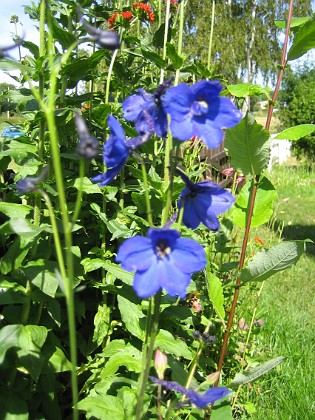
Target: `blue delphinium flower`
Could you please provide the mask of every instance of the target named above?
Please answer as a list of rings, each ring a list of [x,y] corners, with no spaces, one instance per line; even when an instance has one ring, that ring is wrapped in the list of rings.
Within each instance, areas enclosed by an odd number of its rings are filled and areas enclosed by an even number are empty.
[[[219,146],[225,136],[222,129],[234,127],[241,120],[241,113],[228,98],[218,96],[223,88],[218,81],[210,81],[202,80],[191,86],[182,83],[177,86],[169,88],[162,98],[163,105],[165,110],[171,117],[170,129],[173,135],[179,140],[187,140],[196,135],[200,139],[210,148],[215,148]]]
[[[45,178],[47,176],[48,170],[48,165],[43,168],[43,169],[41,173],[38,177],[27,177],[16,182],[16,188],[19,194],[21,194],[21,195],[39,191],[38,186]]]
[[[151,134],[150,132],[136,138],[126,140],[124,131],[122,127],[115,117],[109,114],[108,119],[108,124],[111,134],[104,146],[103,157],[104,164],[106,165],[106,172],[92,178],[92,182],[98,182],[100,186],[104,186],[108,184],[116,177],[123,167],[132,151],[137,147],[144,143],[150,138]]]
[[[206,259],[205,252],[202,246],[193,240],[186,238],[181,238],[179,232],[173,229],[149,229],[147,237],[137,236],[128,239],[120,246],[117,256],[117,262],[121,263],[122,267],[128,271],[135,272],[133,286],[138,296],[143,298],[147,298],[153,295],[162,288],[171,296],[177,296],[184,298],[186,294],[186,289],[190,282],[191,274],[204,268],[206,264]]]
[[[92,160],[98,155],[99,151],[99,142],[95,137],[90,135],[84,120],[79,113],[75,113],[75,122],[77,129],[79,138],[79,142],[77,148],[78,154],[88,160]]]
[[[161,84],[153,94],[147,92],[143,89],[138,89],[139,94],[135,94],[130,96],[124,101],[122,105],[124,118],[128,121],[136,121],[135,128],[141,134],[148,132],[148,118],[145,114],[145,111],[151,119],[154,133],[160,137],[166,137],[167,133],[167,115],[162,105],[161,98],[162,96],[173,81],[173,77]]]
[[[193,183],[183,172],[177,169],[177,171],[185,183],[187,187],[181,192],[178,204],[178,209],[184,208],[183,213],[183,222],[188,228],[195,229],[202,223],[211,230],[216,231],[219,229],[220,225],[217,216],[218,215],[225,212],[231,207],[235,200],[232,194],[222,188],[217,184],[211,182],[205,181],[197,183]]]
[[[208,389],[204,394],[200,394],[192,389],[188,389],[183,387],[176,382],[167,381],[158,379],[150,376],[150,380],[155,383],[159,384],[169,390],[175,391],[180,393],[184,395],[189,401],[188,402],[193,404],[199,408],[205,408],[208,404],[213,403],[218,400],[228,395],[231,391],[227,388],[223,387],[213,388]]]

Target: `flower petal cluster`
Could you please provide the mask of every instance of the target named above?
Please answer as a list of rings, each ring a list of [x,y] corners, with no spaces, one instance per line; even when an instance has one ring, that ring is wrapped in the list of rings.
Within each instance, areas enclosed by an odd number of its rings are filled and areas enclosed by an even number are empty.
[[[235,200],[232,194],[222,188],[217,184],[205,181],[194,184],[182,171],[176,171],[179,173],[186,185],[186,188],[181,192],[178,204],[179,209],[183,208],[183,222],[188,228],[195,229],[202,223],[211,230],[216,231],[219,229],[220,225],[217,216],[218,215],[225,212],[231,207]]]
[[[89,160],[93,159],[98,155],[99,151],[99,142],[94,136],[90,136],[86,125],[84,120],[79,113],[75,113],[75,122],[77,129],[79,138],[79,142],[77,148],[78,154],[83,157]]]
[[[136,10],[139,9],[137,10],[141,11],[140,17],[143,19],[149,20],[151,23],[154,22],[155,18],[155,16],[150,5],[140,2],[138,2],[133,4],[133,8]]]
[[[91,181],[98,182],[100,186],[105,186],[115,178],[122,169],[130,154],[131,148],[126,145],[125,135],[122,127],[115,117],[109,114],[108,119],[108,123],[111,133],[111,134],[104,146],[103,157],[104,164],[106,165],[106,172],[96,176]]]
[[[165,111],[171,116],[170,128],[174,136],[178,139],[184,141],[196,136],[200,139],[210,148],[215,148],[219,146],[225,136],[222,129],[234,127],[241,120],[241,113],[227,97],[219,97],[222,87],[219,82],[202,80],[190,86],[183,83],[169,89],[167,91],[162,99]]]
[[[202,270],[206,264],[206,259],[205,252],[202,246],[193,240],[186,238],[181,238],[179,232],[173,229],[153,229],[149,229],[147,237],[137,236],[128,239],[120,246],[117,256],[117,262],[120,262],[123,268],[131,272],[135,272],[133,287],[140,298],[147,298],[153,295],[162,288],[171,296],[177,296],[184,298],[186,294],[186,289],[190,282],[192,273]]]
[[[143,89],[138,89],[139,94],[135,94],[130,96],[123,102],[122,106],[124,118],[128,121],[136,121],[135,128],[141,134],[152,130],[148,130],[148,118],[150,118],[154,133],[160,137],[166,137],[167,133],[167,116],[162,103],[161,98],[173,81],[173,77],[161,84],[153,94],[147,92]]]
[[[213,403],[218,400],[226,396],[232,392],[228,388],[224,387],[211,388],[207,390],[204,394],[200,394],[192,389],[188,389],[183,387],[176,382],[167,381],[158,379],[150,376],[151,381],[160,385],[169,390],[179,392],[187,398],[191,404],[193,404],[199,408],[205,408],[208,404]]]
[[[130,19],[134,16],[133,15],[131,11],[125,11],[127,12],[121,11],[123,12],[115,12],[108,20],[109,28],[112,29],[114,28],[117,23],[127,24],[130,23]],[[122,17],[123,19],[120,18]]]

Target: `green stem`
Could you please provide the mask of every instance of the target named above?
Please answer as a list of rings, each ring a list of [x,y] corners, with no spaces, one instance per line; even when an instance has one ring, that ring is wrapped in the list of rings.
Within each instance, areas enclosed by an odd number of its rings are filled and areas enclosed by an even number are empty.
[[[165,23],[165,27],[163,45],[163,53],[162,57],[165,61],[167,52],[166,47],[168,36],[169,23],[170,11],[170,0],[166,0],[166,4]],[[162,84],[164,79],[164,69],[161,69],[160,78],[160,84]]]
[[[167,139],[166,140],[165,156],[164,177],[164,191],[167,195],[165,206],[162,213],[162,226],[164,226],[168,219],[171,207],[172,191],[172,181],[171,158],[171,154],[173,146],[172,137],[170,130],[169,130]]]
[[[149,186],[147,176],[146,167],[143,161],[142,160],[141,164],[143,180],[145,193],[146,206],[147,212],[147,218],[150,225],[153,226],[152,212],[150,200],[149,190]]]
[[[180,4],[180,13],[179,32],[178,41],[178,47],[177,51],[179,56],[181,55],[182,49],[183,37],[184,17],[185,3],[183,0]],[[180,69],[177,69],[176,72],[175,77],[174,86],[178,85],[180,73]]]
[[[211,23],[211,27],[209,41],[208,50],[208,54],[207,67],[209,71],[210,69],[211,59],[211,55],[213,40],[214,25],[215,9],[215,1],[213,0],[212,5]]]
[[[109,100],[109,95],[111,78],[113,70],[113,66],[117,55],[119,50],[117,49],[116,49],[113,54],[111,60],[108,70],[108,74],[106,82],[105,99],[105,104],[108,104]]]
[[[28,279],[25,292],[26,298],[26,300],[24,304],[23,305],[21,317],[21,321],[22,325],[26,325],[28,323],[28,319],[31,305],[31,299],[30,295],[31,291],[31,283]]]
[[[85,162],[83,158],[81,158],[80,161],[79,178],[80,180],[78,192],[76,200],[75,207],[72,219],[72,229],[75,224],[79,215],[82,204],[83,188],[84,177],[85,171]]]
[[[155,339],[158,331],[159,317],[160,310],[161,296],[162,292],[160,291],[154,296],[154,310],[151,330],[149,347],[147,353],[145,368],[142,372],[140,379],[140,385],[137,404],[136,409],[136,420],[141,420],[142,416],[143,404],[144,396],[147,384],[150,369],[151,365],[154,347]]]

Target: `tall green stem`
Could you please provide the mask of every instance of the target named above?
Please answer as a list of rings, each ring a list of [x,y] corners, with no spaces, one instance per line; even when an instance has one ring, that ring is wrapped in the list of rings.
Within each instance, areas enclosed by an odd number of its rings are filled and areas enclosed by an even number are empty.
[[[182,51],[183,35],[184,19],[185,1],[182,1],[180,4],[180,13],[179,30],[178,43],[178,47],[177,51],[179,56],[180,56]],[[176,71],[174,84],[175,86],[178,85],[180,73],[180,69],[177,69]]]
[[[169,25],[170,9],[170,0],[166,0],[166,4],[165,23],[165,27],[163,45],[163,54],[162,56],[164,61],[166,58],[166,56],[167,52],[166,47],[168,36]],[[161,69],[160,78],[160,83],[161,85],[164,79],[164,69]]]

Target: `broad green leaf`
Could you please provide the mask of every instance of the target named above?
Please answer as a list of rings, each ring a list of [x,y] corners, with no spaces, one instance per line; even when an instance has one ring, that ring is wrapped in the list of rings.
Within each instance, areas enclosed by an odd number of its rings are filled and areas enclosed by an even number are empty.
[[[94,326],[93,341],[97,343],[97,345],[100,345],[104,340],[107,336],[108,332],[110,328],[110,318],[111,310],[108,306],[104,304],[100,304],[98,307],[98,310],[94,318]]]
[[[8,58],[4,58],[0,60],[0,70],[2,70],[6,72],[10,72],[13,70],[19,70],[24,69],[24,66],[19,63],[18,61],[9,59]]]
[[[254,281],[262,281],[267,279],[274,274],[295,265],[305,250],[305,241],[291,241],[289,242],[283,242],[267,250],[263,250],[256,255],[246,268],[242,269],[240,274],[240,278],[243,282]]]
[[[0,213],[4,213],[5,215],[11,219],[20,218],[24,219],[33,209],[31,206],[21,204],[4,202],[0,202]]]
[[[99,259],[101,258],[95,258],[93,259],[87,258],[83,260],[82,259],[81,264],[83,265],[85,273],[87,273],[96,270],[100,268],[103,268],[110,273],[115,277],[120,280],[129,285],[131,284],[134,276],[133,274],[128,272],[123,269],[118,265],[110,262],[110,261]]]
[[[145,317],[143,313],[136,304],[130,301],[119,295],[118,294],[117,300],[118,298],[118,305],[121,315],[122,320],[125,324],[128,331],[136,337],[144,341],[144,327],[145,322],[144,318],[141,326],[139,320]]]
[[[267,97],[269,97],[268,93],[270,92],[270,88],[264,88],[259,85],[254,84],[250,83],[241,83],[233,85],[228,85],[227,87],[227,91],[232,95],[239,98],[245,98],[249,96],[258,95],[264,94]]]
[[[44,231],[51,230],[49,225],[45,224],[38,227],[30,223],[27,219],[19,218],[14,219],[10,221],[10,225],[12,229],[13,232],[26,239],[30,239],[34,238]]]
[[[268,222],[273,213],[273,205],[277,197],[277,193],[274,187],[266,177],[262,177],[259,183],[254,206],[253,215],[251,222],[251,227],[256,227]],[[236,202],[231,211],[231,215],[234,223],[240,227],[244,228],[246,224],[248,212],[248,206],[250,194],[253,186],[253,181],[248,181],[241,190]]]
[[[292,17],[290,24],[290,29],[294,28],[299,29],[298,27],[310,20],[310,17]],[[275,20],[274,22],[278,29],[285,29],[287,25],[287,21],[285,20]]]
[[[186,343],[180,339],[175,339],[173,335],[168,331],[161,329],[157,335],[154,345],[155,349],[159,348],[166,353],[174,355],[178,357],[183,357],[191,361],[193,356],[188,347]]]
[[[219,318],[223,319],[225,318],[224,301],[223,288],[221,280],[212,273],[211,272],[207,270],[208,293],[209,297],[210,300],[214,308],[216,313],[219,317]]]
[[[103,395],[99,396],[89,396],[82,400],[78,404],[78,409],[86,412],[86,419],[91,419],[106,420],[110,419],[117,420],[125,420],[125,415],[122,403],[119,398],[109,395]]]
[[[58,279],[55,273],[58,268],[58,264],[56,262],[44,260],[40,260],[31,262],[26,266],[22,268],[22,270],[28,280],[29,280],[44,293],[49,296],[54,297],[58,288],[59,284]]]
[[[231,383],[230,386],[237,386],[253,382],[257,379],[263,375],[267,373],[272,369],[284,361],[286,358],[282,356],[281,356],[259,365],[253,369],[249,371],[244,371],[237,374]]]
[[[102,194],[102,192],[100,188],[97,184],[93,183],[92,183],[90,179],[86,177],[82,178],[84,179],[78,178],[76,179],[74,183],[74,188],[76,188],[78,190],[82,190],[84,193],[89,194]]]
[[[100,372],[100,375],[103,380],[106,377],[111,376],[116,373],[121,366],[125,366],[128,370],[133,372],[140,373],[142,369],[142,355],[140,351],[131,345],[130,344],[119,350],[108,359],[104,367]]]
[[[146,49],[142,48],[141,51],[143,56],[153,63],[159,68],[165,68],[166,64],[166,61],[157,53],[153,51]]]
[[[315,14],[313,17],[302,25],[297,33],[295,34],[293,42],[287,56],[288,61],[294,60],[302,56],[310,50],[315,47]]]
[[[0,305],[9,304],[23,303],[24,302],[26,298],[25,291],[25,287],[11,280],[1,279],[0,280]]]
[[[229,400],[224,399],[216,402],[211,412],[211,419],[214,420],[233,420],[232,409]]]
[[[268,165],[270,157],[270,143],[269,134],[261,125],[257,124],[253,116],[248,113],[236,127],[227,130],[226,135],[225,145],[228,156],[231,158],[231,165],[236,169],[241,171],[245,175],[250,174],[254,176],[260,174]]]
[[[175,69],[179,69],[182,65],[184,60],[182,59],[184,58],[179,55],[178,55],[177,51],[174,45],[170,43],[167,43],[166,46],[167,52],[167,56],[171,61]]]
[[[275,136],[274,138],[279,140],[283,139],[293,141],[298,140],[303,137],[307,136],[315,131],[315,124],[301,124],[284,130]]]
[[[0,395],[0,418],[4,420],[29,420],[29,410],[28,405],[24,398],[21,398],[15,390],[6,390],[2,387]]]
[[[29,251],[31,245],[34,238],[30,238],[32,239],[21,237],[17,237],[10,246],[10,247],[3,257],[1,258],[0,263],[0,272],[5,275],[14,270],[20,267]]]

